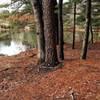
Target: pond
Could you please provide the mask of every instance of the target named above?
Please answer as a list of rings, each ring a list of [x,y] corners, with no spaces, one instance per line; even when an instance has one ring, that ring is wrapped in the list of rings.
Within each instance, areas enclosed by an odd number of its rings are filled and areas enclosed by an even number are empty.
[[[34,33],[32,32],[15,32],[13,33],[7,32],[3,33],[0,33],[0,55],[5,55],[10,56],[18,54],[23,51],[27,51],[25,50],[36,47],[36,37]]]

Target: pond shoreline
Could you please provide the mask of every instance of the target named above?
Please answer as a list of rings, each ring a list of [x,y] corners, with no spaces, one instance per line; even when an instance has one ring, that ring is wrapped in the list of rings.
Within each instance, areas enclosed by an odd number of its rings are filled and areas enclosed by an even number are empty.
[[[9,55],[7,56],[15,55],[21,52],[22,51],[26,51],[28,49],[35,48],[36,46],[36,37],[34,33],[32,32],[22,32],[18,33],[16,32],[12,33],[6,32],[8,33],[3,33],[1,34],[2,38],[0,40],[0,54],[4,56],[5,54],[6,56]]]

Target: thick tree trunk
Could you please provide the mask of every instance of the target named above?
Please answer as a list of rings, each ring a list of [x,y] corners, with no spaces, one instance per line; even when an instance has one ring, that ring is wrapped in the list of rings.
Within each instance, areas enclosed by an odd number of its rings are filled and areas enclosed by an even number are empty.
[[[89,38],[89,28],[91,21],[91,0],[87,0],[87,2],[86,7],[87,5],[86,10],[87,10],[86,17],[86,28],[85,39],[83,41],[83,45],[82,54],[81,58],[84,59],[86,59],[87,55],[88,44]]]
[[[54,8],[53,1],[55,0],[43,0],[43,8],[44,22],[44,28],[45,38],[46,52],[46,58],[45,62],[47,63],[47,67],[54,67],[58,62],[57,54],[56,41],[55,33],[55,29],[54,26],[55,28],[54,24],[55,26],[54,22],[54,14],[55,16],[54,12],[55,6]]]
[[[32,8],[33,6],[34,15],[36,26],[37,39],[38,49],[38,64],[40,64],[44,62],[45,60],[45,44],[44,31],[44,26],[42,17],[43,17],[42,5],[42,1],[40,0],[31,0]]]
[[[75,40],[76,28],[76,2],[74,2],[74,18],[73,31],[73,40],[72,49],[75,49]]]
[[[64,60],[64,45],[63,32],[63,14],[62,16],[63,10],[63,0],[59,0],[59,6],[58,10],[59,8],[58,13],[58,18],[59,26],[58,24],[59,28],[59,58],[62,60]]]

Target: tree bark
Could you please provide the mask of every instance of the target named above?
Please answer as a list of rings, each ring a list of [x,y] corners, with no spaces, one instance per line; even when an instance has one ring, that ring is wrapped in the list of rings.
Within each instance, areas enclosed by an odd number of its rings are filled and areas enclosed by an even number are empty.
[[[74,18],[73,31],[73,40],[72,49],[75,49],[75,40],[76,28],[76,2],[74,2]]]
[[[38,64],[40,64],[44,62],[45,60],[45,44],[44,31],[44,25],[42,17],[43,17],[42,5],[42,1],[40,0],[31,0],[32,8],[33,6],[34,15],[36,26],[37,42],[38,48]]]
[[[59,8],[58,13],[58,20],[59,26],[58,24],[59,28],[58,26],[59,30],[59,58],[62,60],[64,60],[64,45],[63,32],[63,14],[62,16],[63,12],[63,0],[59,0],[59,6],[58,10]]]
[[[81,58],[84,59],[86,59],[87,55],[88,44],[89,38],[89,28],[91,21],[91,0],[87,0],[86,9],[87,13],[86,11],[86,28],[85,39],[83,41],[83,45],[82,54]]]
[[[91,37],[91,41],[90,41],[93,45],[94,40],[93,39],[93,32],[92,27],[92,23],[90,23],[90,27]]]
[[[55,31],[55,27],[54,29],[55,25],[54,27],[55,23],[53,22],[54,20],[54,14],[55,16],[54,12],[55,6],[54,8],[53,1],[55,0],[43,0],[43,8],[44,22],[44,27],[45,39],[46,53],[46,57],[45,62],[47,63],[47,67],[55,67],[57,65],[58,61],[57,54],[56,42]]]
[[[53,1],[54,5],[54,8],[55,6],[54,11],[54,15],[55,13],[54,18],[54,23],[55,25],[54,24],[55,32],[56,42],[57,46],[59,44],[59,40],[58,29],[58,14],[57,10],[58,10],[57,4],[57,0],[55,0]]]

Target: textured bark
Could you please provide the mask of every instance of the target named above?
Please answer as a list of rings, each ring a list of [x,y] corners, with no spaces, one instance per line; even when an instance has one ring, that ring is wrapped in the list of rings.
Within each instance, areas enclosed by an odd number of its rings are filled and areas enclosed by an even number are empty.
[[[48,64],[47,67],[54,67],[58,62],[57,55],[56,42],[55,32],[54,28],[55,30],[54,25],[55,25],[53,21],[54,21],[54,8],[55,8],[53,4],[53,1],[55,0],[43,0],[43,8],[44,22],[44,28],[45,38],[46,52],[46,58],[45,62]]]
[[[91,21],[91,0],[87,0],[86,9],[87,13],[86,11],[86,28],[85,39],[83,41],[83,45],[82,54],[81,58],[84,59],[86,59],[87,55],[88,44],[89,38],[89,28]]]
[[[75,40],[76,28],[76,3],[74,3],[74,18],[73,31],[73,40],[72,49],[75,49]]]
[[[63,0],[59,0],[59,6],[58,15],[59,29],[59,58],[62,60],[64,60],[64,45],[63,32],[63,15],[62,17],[63,9]]]
[[[54,7],[55,12],[54,10],[55,14],[54,12],[54,23],[55,25],[54,24],[55,32],[56,42],[58,46],[59,41],[58,28],[58,14],[57,10],[58,10],[57,4],[57,0],[55,0],[53,1],[55,9]]]
[[[40,0],[31,0],[31,3],[33,8],[35,20],[36,26],[37,39],[38,49],[38,63],[40,64],[44,62],[45,60],[45,44],[44,31],[44,26],[42,17],[43,17],[42,5],[42,1]]]

